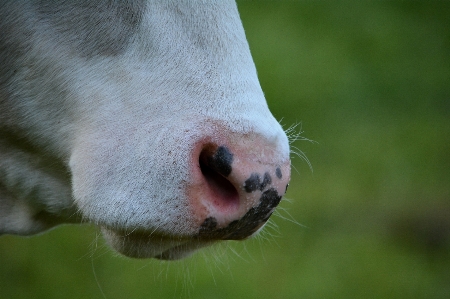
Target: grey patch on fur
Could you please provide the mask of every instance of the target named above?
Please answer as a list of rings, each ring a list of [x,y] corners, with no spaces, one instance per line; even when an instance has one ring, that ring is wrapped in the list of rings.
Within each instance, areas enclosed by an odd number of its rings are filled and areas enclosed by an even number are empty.
[[[114,56],[123,53],[126,49],[130,41],[139,28],[145,8],[145,3],[143,0],[131,1],[114,1],[110,0],[92,1],[88,0],[84,1],[63,1],[57,2],[40,0],[37,6],[38,17],[55,28],[58,35],[58,39],[75,49],[78,54],[83,57],[106,56]]]
[[[36,77],[49,75],[36,73],[37,69],[45,69],[44,61],[34,62],[35,57],[30,56],[31,50],[45,40],[42,36],[49,36],[52,40],[50,44],[43,44],[52,51],[52,43],[65,46],[69,51],[74,51],[70,54],[88,58],[96,56],[111,56],[118,55],[124,52],[139,28],[145,8],[144,0],[130,1],[112,1],[108,0],[94,1],[8,1],[2,0],[0,5],[0,106],[4,109],[4,99],[10,98],[9,92],[6,88],[17,74],[29,70]]]
[[[32,17],[23,15],[19,12],[27,10],[27,4],[17,0],[18,3],[1,1],[0,4],[0,108],[0,117],[4,119],[2,114],[7,114],[4,107],[6,100],[9,96],[6,86],[10,79],[15,73],[17,68],[16,63],[19,57],[23,57],[29,50],[31,46],[26,42],[26,38],[29,39],[33,32],[27,25],[28,21]]]

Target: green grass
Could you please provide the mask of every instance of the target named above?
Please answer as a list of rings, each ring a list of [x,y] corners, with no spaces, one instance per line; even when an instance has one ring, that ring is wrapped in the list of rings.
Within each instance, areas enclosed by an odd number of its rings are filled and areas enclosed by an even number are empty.
[[[450,1],[362,1],[242,2],[238,4],[261,82],[272,112],[286,126],[301,123],[305,137],[317,142],[298,141],[294,144],[310,159],[314,172],[300,157],[293,157],[294,173],[286,199],[262,236],[244,243],[230,242],[200,252],[186,261],[171,263],[148,260],[134,260],[118,256],[107,248],[95,228],[90,226],[62,226],[38,237],[25,238],[6,236],[0,237],[0,298],[105,298],[134,298],[449,298],[450,287]]]

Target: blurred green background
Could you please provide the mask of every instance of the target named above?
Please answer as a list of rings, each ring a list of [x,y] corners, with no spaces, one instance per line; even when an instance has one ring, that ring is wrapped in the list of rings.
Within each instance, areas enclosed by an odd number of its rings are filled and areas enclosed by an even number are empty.
[[[247,2],[239,1],[238,5],[263,89],[273,113],[286,128],[296,123],[304,131],[303,136],[316,142],[296,141],[293,145],[305,153],[313,167],[312,173],[304,160],[294,155],[292,161],[295,168],[287,196],[266,229],[258,238],[245,242],[228,242],[200,252],[188,260],[170,263],[153,260],[134,260],[118,256],[106,247],[96,228],[91,226],[63,226],[36,237],[27,238],[4,236],[0,238],[0,298],[348,298],[450,298],[450,1],[349,1]]]

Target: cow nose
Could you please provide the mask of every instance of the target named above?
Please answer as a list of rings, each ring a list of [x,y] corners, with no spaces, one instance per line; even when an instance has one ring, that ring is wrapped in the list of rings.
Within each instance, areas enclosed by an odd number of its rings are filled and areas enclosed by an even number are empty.
[[[198,238],[208,240],[237,240],[246,239],[257,231],[269,218],[285,193],[290,177],[290,161],[278,161],[271,150],[253,150],[237,145],[229,146],[210,143],[204,145],[200,153],[198,160],[201,175],[199,188],[195,188],[196,208],[194,212],[200,219]]]

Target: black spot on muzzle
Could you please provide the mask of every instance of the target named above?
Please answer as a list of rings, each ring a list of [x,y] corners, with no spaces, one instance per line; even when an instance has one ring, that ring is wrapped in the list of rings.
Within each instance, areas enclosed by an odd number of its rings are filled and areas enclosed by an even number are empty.
[[[249,193],[250,193],[257,190],[263,191],[267,185],[271,184],[272,180],[270,175],[267,171],[264,175],[262,182],[260,176],[256,173],[252,173],[249,179],[247,179],[244,183],[244,188],[248,194]]]
[[[273,212],[273,210],[279,203],[282,197],[278,195],[278,192],[272,188],[262,193],[259,205],[250,209],[241,219],[233,221],[227,226],[223,228],[217,228],[217,220],[213,217],[206,218],[201,226],[197,237],[200,239],[215,240],[241,240],[250,236],[258,230],[269,218]]]
[[[282,172],[279,166],[278,168],[277,166],[276,171],[276,175],[278,179],[281,179],[282,177]]]

